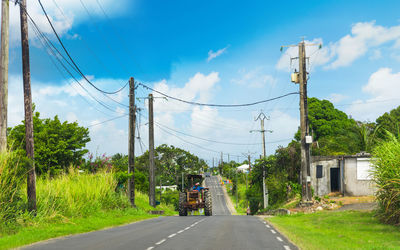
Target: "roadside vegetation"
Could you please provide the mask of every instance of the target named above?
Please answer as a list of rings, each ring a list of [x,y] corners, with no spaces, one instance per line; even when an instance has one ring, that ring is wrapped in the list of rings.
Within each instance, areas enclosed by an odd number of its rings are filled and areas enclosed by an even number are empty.
[[[61,122],[58,117],[42,119],[39,113],[35,112],[34,119],[35,161],[37,176],[36,190],[37,196],[37,211],[29,212],[27,207],[26,186],[27,171],[33,162],[26,158],[25,143],[25,128],[23,124],[8,129],[9,152],[0,154],[0,249],[11,248],[38,241],[59,236],[90,231],[159,216],[148,214],[153,210],[163,210],[165,215],[173,215],[177,214],[179,190],[168,189],[160,194],[158,188],[156,199],[158,205],[154,208],[149,205],[147,193],[149,189],[148,175],[149,155],[148,151],[135,158],[135,186],[136,190],[135,199],[136,208],[132,208],[127,193],[127,181],[132,175],[127,173],[128,161],[128,156],[121,154],[110,156],[89,152],[85,147],[90,140],[88,128],[81,127],[76,123]],[[156,177],[156,184],[181,187],[182,181],[180,177],[182,173],[197,173],[202,169],[207,169],[206,163],[194,155],[182,149],[166,145],[161,145],[155,149]]]
[[[375,159],[374,164],[375,168],[372,174],[378,189],[376,193],[376,199],[378,203],[377,216],[384,222],[389,224],[400,225],[400,143],[398,138],[389,132],[388,131],[389,140],[381,144],[375,148],[374,153]]]
[[[400,249],[400,232],[399,228],[395,226],[382,224],[376,217],[374,217],[372,212],[347,211],[339,212],[330,212],[326,211],[309,214],[300,214],[272,217],[265,219],[268,221],[281,232],[286,235],[289,239],[301,249],[371,249]]]

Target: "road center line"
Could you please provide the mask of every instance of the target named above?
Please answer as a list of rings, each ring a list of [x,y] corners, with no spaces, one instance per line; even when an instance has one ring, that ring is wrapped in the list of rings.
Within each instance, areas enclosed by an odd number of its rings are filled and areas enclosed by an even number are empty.
[[[187,227],[183,230],[187,230],[191,228],[190,227]]]
[[[271,231],[273,234],[277,234],[275,233],[277,232],[271,229]]]
[[[286,245],[284,245],[285,250],[290,250],[290,247]]]
[[[176,233],[169,235],[168,238],[172,238],[172,237],[176,236]]]
[[[179,234],[185,231],[183,230],[181,230],[177,232]]]
[[[166,241],[166,239],[162,239],[162,240],[154,244],[159,245]]]
[[[270,226],[268,225],[265,226],[268,228],[270,228]]]
[[[283,241],[280,237],[276,237],[278,240],[282,242]]]
[[[150,247],[145,250],[151,250],[155,247]]]

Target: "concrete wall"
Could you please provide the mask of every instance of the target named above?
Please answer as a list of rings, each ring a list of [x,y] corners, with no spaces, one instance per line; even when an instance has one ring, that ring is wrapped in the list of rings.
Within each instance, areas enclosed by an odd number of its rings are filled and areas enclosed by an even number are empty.
[[[374,182],[370,180],[358,180],[357,177],[357,158],[345,158],[344,161],[344,187],[345,195],[352,196],[356,196],[373,195],[376,189],[374,185]]]
[[[310,171],[311,175],[311,183],[314,190],[314,195],[322,196],[330,193],[331,192],[330,187],[331,189],[330,180],[330,168],[336,168],[340,165],[338,165],[338,160],[336,159],[324,158],[326,159],[320,159],[314,162],[312,162]],[[316,173],[317,165],[322,165],[322,178],[316,178]]]
[[[314,190],[314,195],[322,196],[331,193],[331,185],[330,168],[340,168],[340,191],[349,196],[358,196],[373,195],[376,190],[373,180],[357,180],[357,157],[353,156],[348,156],[343,158],[341,157],[313,157],[311,167],[311,183]],[[323,172],[322,178],[316,178],[316,173],[317,165],[322,165],[323,167],[322,174]],[[339,165],[344,161],[342,166]]]

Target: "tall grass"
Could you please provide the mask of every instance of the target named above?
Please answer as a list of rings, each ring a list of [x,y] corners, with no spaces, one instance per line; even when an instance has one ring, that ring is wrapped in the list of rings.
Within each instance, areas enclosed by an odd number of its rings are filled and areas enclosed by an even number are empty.
[[[0,229],[6,225],[12,223],[17,218],[21,211],[20,207],[21,205],[21,188],[25,179],[26,175],[24,168],[16,154],[8,152],[0,153]]]
[[[373,178],[377,185],[378,189],[376,193],[376,196],[378,204],[377,214],[383,222],[390,224],[400,225],[400,140],[390,135],[388,140],[383,142],[374,149],[374,163]]]
[[[67,174],[62,174],[53,178],[39,178],[37,182],[37,194],[38,216],[50,219],[76,216],[86,216],[101,210],[114,209],[121,209],[129,207],[129,201],[125,194],[115,192],[117,182],[112,173],[100,172],[95,174],[81,173],[71,168]]]

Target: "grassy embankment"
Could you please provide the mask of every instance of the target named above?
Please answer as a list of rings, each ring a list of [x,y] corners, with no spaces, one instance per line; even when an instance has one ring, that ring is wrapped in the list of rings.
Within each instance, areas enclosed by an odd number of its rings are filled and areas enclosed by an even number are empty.
[[[232,202],[232,203],[235,207],[236,211],[238,215],[246,215],[246,209],[247,211],[246,202],[246,185],[244,184],[239,183],[238,188],[238,205],[236,208],[236,193],[232,194],[231,190],[233,184],[231,183],[227,184],[225,184],[226,189],[229,196]],[[222,178],[225,180],[226,180],[226,178]]]
[[[279,216],[267,218],[267,220],[299,247],[302,249],[393,249],[400,249],[400,227],[382,224],[374,215],[373,212],[347,211],[340,212],[338,211],[325,211],[311,214],[299,214],[284,216]]]
[[[148,198],[146,194],[136,193],[136,208],[130,208],[129,200],[124,193],[115,191],[117,184],[112,173],[101,172],[96,174],[86,174],[72,171],[68,174],[61,175],[55,178],[37,178],[37,215],[34,216],[26,211],[26,195],[25,176],[12,169],[19,169],[16,162],[0,155],[0,187],[4,192],[0,192],[0,249],[12,248],[51,238],[72,234],[81,233],[155,217],[147,213],[155,208],[148,206]],[[160,205],[155,210],[164,210],[167,215],[175,214],[172,206]]]

